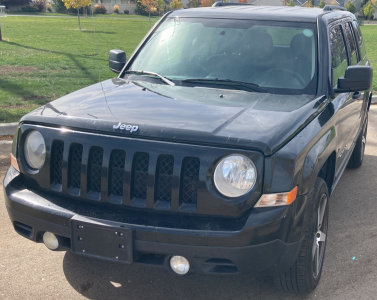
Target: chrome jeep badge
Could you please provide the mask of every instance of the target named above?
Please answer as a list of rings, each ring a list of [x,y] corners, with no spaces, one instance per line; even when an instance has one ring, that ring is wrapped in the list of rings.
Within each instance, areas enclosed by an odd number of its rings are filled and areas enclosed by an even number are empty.
[[[136,132],[138,130],[138,126],[122,124],[120,121],[119,124],[115,125],[113,125],[113,129],[117,129],[124,130],[132,132]]]

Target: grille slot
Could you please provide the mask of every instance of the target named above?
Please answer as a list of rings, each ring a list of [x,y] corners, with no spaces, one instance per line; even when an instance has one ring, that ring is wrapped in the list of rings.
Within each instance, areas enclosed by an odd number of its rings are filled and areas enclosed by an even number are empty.
[[[52,145],[51,156],[51,165],[50,169],[51,171],[50,178],[51,188],[54,190],[61,191],[62,187],[62,164],[63,160],[64,142],[59,140],[55,140]]]
[[[68,177],[68,183],[69,191],[71,194],[78,195],[80,194],[81,182],[81,166],[82,160],[83,146],[80,144],[72,144],[70,148],[69,160]]]
[[[133,164],[133,174],[132,179],[133,177],[132,192],[133,198],[133,204],[137,206],[144,206],[144,203],[136,204],[140,202],[134,200],[138,199],[142,199],[146,203],[147,191],[148,168],[149,166],[149,153],[140,152],[135,154]]]
[[[88,197],[90,198],[94,198],[95,200],[99,200],[100,198],[101,186],[101,178],[103,158],[103,148],[99,147],[92,147],[90,150],[89,155],[88,172],[87,183]]]
[[[186,157],[183,161],[182,169],[181,174],[181,198],[180,196],[181,208],[183,210],[187,210],[191,211],[196,209],[197,197],[199,176],[200,160],[197,158],[190,157]]]
[[[124,205],[129,205],[140,208],[153,208],[157,210],[171,210],[185,212],[195,212],[197,208],[199,179],[200,159],[196,157],[185,157],[181,163],[177,164],[175,156],[166,154],[153,153],[153,160],[148,152],[136,152],[128,158],[124,149],[110,149],[106,150],[110,157],[105,159],[105,148],[94,145],[84,149],[83,144],[73,143],[69,146],[68,161],[66,166],[64,162],[64,147],[69,144],[63,140],[54,140],[51,145],[50,176],[51,189],[60,192],[64,192],[74,196],[97,201],[106,201],[111,204]],[[174,173],[176,167],[180,175]]]
[[[157,162],[156,177],[156,194],[155,196],[156,208],[163,209],[170,209],[170,205],[172,192],[173,169],[174,165],[174,157],[170,155],[160,155]]]
[[[121,198],[123,195],[123,178],[125,163],[126,154],[125,151],[121,150],[113,150],[111,154],[110,162],[109,183],[109,195],[114,196],[118,196]]]

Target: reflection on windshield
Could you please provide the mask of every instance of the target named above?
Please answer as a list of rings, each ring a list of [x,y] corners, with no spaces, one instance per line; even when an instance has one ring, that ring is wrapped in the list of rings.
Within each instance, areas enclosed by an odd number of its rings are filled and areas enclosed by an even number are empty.
[[[214,78],[227,79],[258,84],[273,92],[287,94],[316,94],[316,37],[315,24],[282,22],[271,22],[244,20],[193,19],[185,18],[170,18],[160,25],[154,34],[143,47],[131,66],[129,70],[140,70],[154,72],[174,80],[180,80],[196,78]]]

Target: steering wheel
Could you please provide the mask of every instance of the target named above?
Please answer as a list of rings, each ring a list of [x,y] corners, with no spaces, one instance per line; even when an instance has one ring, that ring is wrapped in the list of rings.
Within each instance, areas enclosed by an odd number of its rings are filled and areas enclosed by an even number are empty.
[[[272,73],[277,71],[282,72],[286,72],[294,76],[302,86],[306,86],[307,83],[306,82],[302,77],[301,75],[289,69],[283,68],[273,68],[264,72],[264,74],[268,73]]]

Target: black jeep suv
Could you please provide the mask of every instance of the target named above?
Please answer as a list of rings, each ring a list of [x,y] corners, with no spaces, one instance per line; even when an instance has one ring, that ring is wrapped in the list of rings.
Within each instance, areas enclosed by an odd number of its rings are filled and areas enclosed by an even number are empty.
[[[126,263],[140,263],[164,267],[181,275],[191,272],[214,274],[230,274],[248,272],[254,275],[272,275],[280,288],[303,293],[311,292],[318,285],[324,259],[327,236],[329,199],[346,166],[356,168],[362,164],[367,132],[368,111],[371,100],[372,69],[369,65],[360,29],[353,14],[326,5],[325,9],[286,7],[265,7],[216,3],[215,7],[181,10],[166,14],[152,29],[127,61],[125,53],[119,50],[110,50],[109,65],[119,76],[72,93],[48,104],[23,117],[13,142],[10,168],[4,180],[6,206],[15,231],[34,242],[43,242],[50,250],[68,250],[77,254]]]

